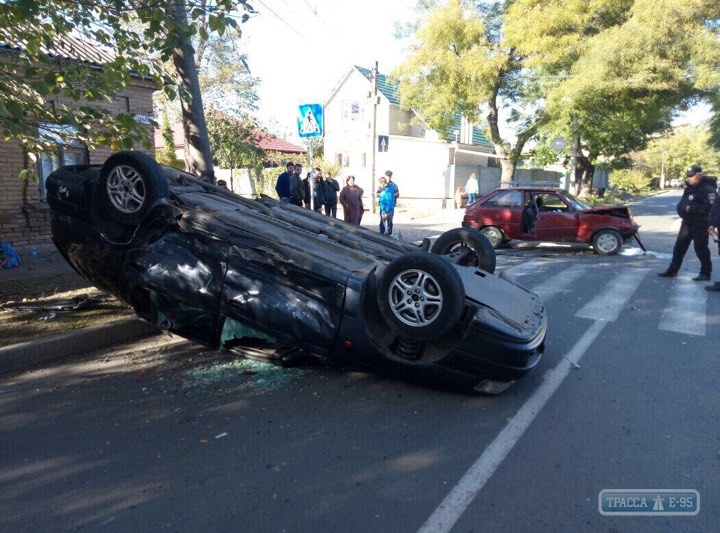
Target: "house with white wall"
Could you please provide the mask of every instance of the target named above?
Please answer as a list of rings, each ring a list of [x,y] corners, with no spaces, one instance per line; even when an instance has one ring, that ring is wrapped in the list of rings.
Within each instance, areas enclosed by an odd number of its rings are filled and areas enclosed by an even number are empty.
[[[458,186],[464,186],[470,173],[486,176],[498,176],[485,189],[490,190],[499,184],[500,169],[496,166],[493,146],[475,125],[468,123],[459,117],[454,126],[445,131],[431,130],[412,109],[401,106],[397,84],[386,75],[354,65],[340,81],[324,105],[324,157],[342,165],[341,179],[354,174],[357,183],[369,197],[377,185],[377,178],[387,170],[393,170],[393,180],[400,189],[400,203],[437,208],[453,207],[452,198]]]

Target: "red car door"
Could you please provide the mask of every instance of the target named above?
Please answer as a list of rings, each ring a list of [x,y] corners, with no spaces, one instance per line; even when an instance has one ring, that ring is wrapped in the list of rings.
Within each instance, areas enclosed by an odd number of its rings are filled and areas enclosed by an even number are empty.
[[[538,241],[572,242],[576,241],[578,225],[578,215],[574,207],[568,204],[558,195],[550,192],[546,192],[534,195],[542,198],[542,206],[539,210],[536,223],[536,236]]]

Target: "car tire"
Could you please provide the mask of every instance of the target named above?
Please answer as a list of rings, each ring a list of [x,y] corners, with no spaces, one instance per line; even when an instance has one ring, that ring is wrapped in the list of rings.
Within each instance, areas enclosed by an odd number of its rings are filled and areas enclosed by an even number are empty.
[[[460,251],[464,248],[474,251],[473,255],[467,254],[469,258],[459,263],[464,266],[474,266],[491,273],[495,273],[496,263],[496,257],[495,250],[486,237],[474,230],[463,228],[456,228],[442,233],[433,244],[431,248],[431,252],[438,255],[442,255],[454,253]]]
[[[493,248],[493,249],[497,249],[502,243],[504,239],[502,232],[498,227],[494,226],[485,226],[479,230],[480,234],[487,239]]]
[[[382,318],[400,335],[424,341],[440,337],[457,324],[461,317],[464,309],[464,289],[461,278],[453,266],[439,256],[425,252],[409,252],[398,257],[388,264],[380,276],[378,284],[377,301]]]
[[[114,154],[108,158],[102,167],[99,179],[99,201],[104,211],[116,221],[128,225],[138,225],[152,205],[158,200],[169,195],[169,187],[166,178],[161,168],[155,160],[143,152],[135,151],[126,151]]]
[[[615,255],[622,249],[623,243],[622,237],[616,230],[610,229],[605,229],[597,232],[593,237],[592,242],[592,246],[595,253],[601,255]]]

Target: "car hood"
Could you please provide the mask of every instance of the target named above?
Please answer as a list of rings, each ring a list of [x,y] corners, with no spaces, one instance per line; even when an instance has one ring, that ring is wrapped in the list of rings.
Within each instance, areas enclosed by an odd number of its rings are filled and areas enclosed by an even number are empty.
[[[631,219],[632,217],[630,209],[626,206],[621,204],[616,204],[612,205],[605,205],[593,207],[592,209],[588,209],[580,211],[581,214],[606,215],[616,216]]]

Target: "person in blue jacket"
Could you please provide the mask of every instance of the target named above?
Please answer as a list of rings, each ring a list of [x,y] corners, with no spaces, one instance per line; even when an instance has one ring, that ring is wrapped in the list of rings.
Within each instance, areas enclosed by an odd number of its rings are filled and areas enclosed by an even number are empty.
[[[394,210],[396,203],[396,188],[394,184],[389,185],[386,177],[382,175],[379,179],[379,185],[377,192],[380,213],[379,232],[388,236],[392,235]]]

